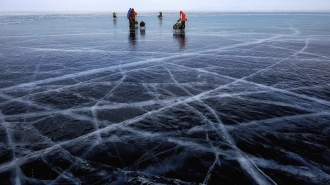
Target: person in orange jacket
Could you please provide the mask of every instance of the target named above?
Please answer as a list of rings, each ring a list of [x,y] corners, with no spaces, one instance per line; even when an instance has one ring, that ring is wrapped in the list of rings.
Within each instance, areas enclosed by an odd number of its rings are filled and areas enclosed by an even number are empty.
[[[131,26],[129,27],[134,28],[135,26],[136,18],[137,14],[134,9],[133,7],[130,13],[131,19]]]
[[[185,22],[187,21],[186,14],[182,11],[180,11],[180,17],[178,21],[178,22],[181,21],[181,28],[180,26],[181,32],[184,28],[185,30]]]

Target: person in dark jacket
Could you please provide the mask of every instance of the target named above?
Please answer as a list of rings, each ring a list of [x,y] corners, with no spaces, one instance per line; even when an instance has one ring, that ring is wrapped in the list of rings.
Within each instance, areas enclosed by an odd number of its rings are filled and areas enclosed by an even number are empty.
[[[129,27],[131,27],[131,15],[130,17],[131,13],[131,9],[132,11],[131,7],[128,11],[127,16],[127,18],[129,22]]]

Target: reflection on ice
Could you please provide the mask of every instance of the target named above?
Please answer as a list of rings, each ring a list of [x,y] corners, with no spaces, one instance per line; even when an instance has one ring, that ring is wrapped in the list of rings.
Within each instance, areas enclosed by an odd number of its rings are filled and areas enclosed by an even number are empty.
[[[176,14],[168,14],[158,21],[153,14],[143,16],[148,26],[148,34],[138,29],[127,30],[127,21],[120,13],[116,22],[104,25],[112,19],[111,15],[50,15],[46,17],[32,16],[37,24],[29,22],[30,15],[2,16],[0,22],[7,23],[23,19],[20,25],[9,24],[0,28],[0,64],[0,149],[0,184],[181,184],[288,184],[330,184],[330,163],[328,159],[330,127],[330,75],[328,70],[330,66],[328,14],[282,14],[217,14],[210,16],[195,14],[187,26],[185,34],[173,34],[171,25]],[[56,23],[58,30],[48,27]]]
[[[140,33],[143,39],[144,37],[145,39],[146,30],[144,29],[140,29]]]
[[[185,33],[184,32],[180,33],[182,32],[178,33],[173,33],[174,38],[179,42],[180,47],[180,51],[183,50],[184,50],[186,43]]]
[[[135,47],[133,46],[135,46],[137,41],[136,37],[136,33],[135,29],[130,29],[129,32],[129,39],[131,46]]]

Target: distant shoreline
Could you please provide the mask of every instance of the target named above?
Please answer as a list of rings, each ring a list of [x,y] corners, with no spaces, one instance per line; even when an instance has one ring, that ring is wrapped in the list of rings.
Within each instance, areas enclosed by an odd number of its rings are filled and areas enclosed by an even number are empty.
[[[297,14],[295,15],[304,14],[330,14],[330,10],[328,11],[236,11],[238,12],[232,11],[220,11],[216,12],[212,11],[209,12],[205,11],[186,11],[186,13],[190,14],[194,13],[205,14],[228,14],[226,15],[235,14],[243,14],[241,15],[248,14],[254,14],[256,15],[261,14],[259,15],[270,14],[280,15],[287,14]],[[117,12],[115,11],[103,12],[89,11],[91,12],[83,11],[74,11],[70,12],[68,11],[29,11],[23,12],[16,11],[18,12],[11,12],[7,11],[9,12],[0,12],[0,15],[10,15],[14,14],[27,15],[25,14],[32,15],[55,14],[77,14],[75,15],[84,14],[101,14],[99,15],[105,14],[103,15],[111,14],[114,12],[116,12],[119,17],[121,13],[122,14],[126,15],[127,12]],[[141,11],[140,14],[159,14],[159,10],[158,12],[152,11]],[[179,12],[175,11],[162,11],[163,15],[168,14],[176,14]]]
[[[191,13],[223,13],[227,14],[234,13],[239,13],[243,14],[248,13],[274,13],[278,14],[285,13],[330,13],[330,10],[315,11],[311,11],[305,10],[307,11],[186,11],[184,12]],[[0,14],[15,13],[37,13],[44,14],[51,13],[49,14],[58,13],[66,13],[75,14],[92,13],[90,14],[101,13],[99,14],[112,13],[114,12],[119,13],[126,13],[128,12],[121,11],[109,10],[108,12],[104,11],[0,11]],[[161,10],[157,11],[140,11],[138,12],[145,13],[156,13],[158,14]],[[179,11],[173,11],[161,11],[164,13],[176,13]]]

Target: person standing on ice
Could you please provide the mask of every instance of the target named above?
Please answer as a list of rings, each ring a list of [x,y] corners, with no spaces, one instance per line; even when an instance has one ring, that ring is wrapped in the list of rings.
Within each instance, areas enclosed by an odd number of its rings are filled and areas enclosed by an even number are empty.
[[[178,22],[181,21],[181,28],[180,26],[181,32],[184,28],[185,30],[185,22],[187,21],[186,14],[182,11],[180,11],[180,17],[178,21]]]
[[[137,14],[134,9],[133,7],[130,14],[131,18],[130,16],[131,22],[131,26],[129,27],[134,28],[136,23],[136,18]]]
[[[129,26],[131,26],[131,13],[132,9],[131,8],[128,10],[127,17],[128,21],[129,19]]]

